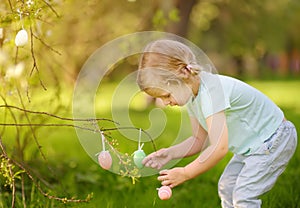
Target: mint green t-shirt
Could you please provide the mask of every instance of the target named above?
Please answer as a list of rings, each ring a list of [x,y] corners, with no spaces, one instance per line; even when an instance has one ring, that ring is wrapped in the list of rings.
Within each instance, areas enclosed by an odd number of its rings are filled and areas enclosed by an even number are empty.
[[[283,112],[266,96],[258,90],[239,80],[226,76],[204,72],[200,72],[200,79],[201,81],[198,95],[187,103],[187,109],[190,116],[196,118],[204,129],[207,131],[206,118],[214,114],[224,110],[226,117],[228,130],[229,150],[234,153],[248,155],[252,153],[260,147],[262,143],[270,137],[277,129],[283,120],[284,116]]]

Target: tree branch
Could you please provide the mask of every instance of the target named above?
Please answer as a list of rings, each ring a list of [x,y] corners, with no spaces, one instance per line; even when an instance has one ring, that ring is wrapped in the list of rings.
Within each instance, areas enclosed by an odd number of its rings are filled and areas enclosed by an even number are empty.
[[[8,157],[8,156],[2,143],[2,138],[0,134],[0,148],[2,152],[2,154],[1,155],[8,161],[12,163],[23,171],[25,172],[28,177],[33,183],[41,194],[49,199],[53,199],[65,203],[71,202],[76,203],[86,202],[90,201],[91,197],[89,194],[86,199],[73,199],[65,198],[67,197],[62,198],[55,196],[49,194],[44,191],[43,190],[41,186],[34,178],[30,172],[22,165],[18,162]],[[12,186],[13,191],[13,195],[16,195],[14,191],[16,187],[15,188],[15,183],[13,183],[13,188]],[[12,202],[12,207],[14,207],[14,198]],[[10,170],[10,171],[12,175],[14,174],[11,169]],[[14,197],[16,196],[12,196]]]
[[[48,116],[59,119],[59,120],[70,121],[86,122],[97,121],[106,121],[114,123],[119,125],[120,124],[110,119],[102,118],[89,118],[85,119],[81,118],[69,118],[63,117],[48,113],[48,112],[33,111],[25,109],[15,106],[4,104],[6,105],[0,105],[0,108],[12,108],[21,111],[33,114],[47,115]]]

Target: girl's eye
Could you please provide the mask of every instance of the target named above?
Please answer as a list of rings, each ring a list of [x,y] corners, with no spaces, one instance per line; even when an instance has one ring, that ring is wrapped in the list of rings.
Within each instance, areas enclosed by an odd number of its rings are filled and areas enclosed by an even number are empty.
[[[167,95],[163,95],[162,98],[170,98],[171,94],[165,94]]]

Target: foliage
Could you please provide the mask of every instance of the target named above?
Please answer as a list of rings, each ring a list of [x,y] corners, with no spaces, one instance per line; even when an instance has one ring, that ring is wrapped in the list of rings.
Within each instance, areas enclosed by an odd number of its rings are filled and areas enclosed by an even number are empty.
[[[16,166],[10,162],[9,158],[6,158],[5,155],[1,155],[1,159],[0,170],[1,175],[4,177],[5,181],[4,187],[5,186],[7,186],[11,189],[13,189],[15,185],[14,186],[16,178],[17,179],[21,179],[20,174],[25,172],[22,170],[17,170],[16,172]]]
[[[225,68],[218,66],[230,65],[226,68],[241,68],[246,73],[259,74],[268,69],[257,70],[257,66],[253,64],[249,67],[249,61],[265,64],[265,59],[269,54],[279,56],[285,53],[290,53],[294,50],[300,50],[299,31],[297,27],[299,23],[300,6],[298,0],[276,0],[276,2],[269,0],[245,2],[234,0],[227,1],[223,0],[218,1],[204,0],[193,1],[192,9],[185,24],[180,22],[185,11],[179,3],[167,1],[124,1],[118,2],[90,0],[86,2],[78,0],[62,1],[26,1],[6,1],[0,7],[3,12],[1,14],[0,23],[6,34],[4,46],[12,45],[15,33],[23,26],[28,30],[32,30],[35,49],[36,63],[42,77],[45,85],[53,82],[57,85],[59,78],[70,82],[74,81],[76,75],[87,58],[92,53],[100,46],[113,39],[125,34],[147,30],[159,30],[169,32],[170,28],[188,26],[186,37],[211,54],[219,53],[219,58],[214,61],[221,72],[227,72]],[[241,67],[226,62],[237,61],[239,57],[244,62]],[[39,57],[43,57],[43,61],[39,61]],[[237,71],[230,70],[235,75]],[[122,22],[115,21],[122,18]],[[19,18],[22,13],[22,19]],[[9,54],[13,54],[12,50]]]

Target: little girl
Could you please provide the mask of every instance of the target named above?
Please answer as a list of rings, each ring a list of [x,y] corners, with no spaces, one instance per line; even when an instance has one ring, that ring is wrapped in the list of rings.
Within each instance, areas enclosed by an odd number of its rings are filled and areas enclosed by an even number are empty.
[[[172,40],[158,40],[148,44],[140,59],[137,82],[140,88],[148,94],[163,101],[165,105],[171,105],[186,106],[190,117],[193,135],[182,142],[168,148],[164,148],[150,154],[142,162],[147,167],[161,169],[171,160],[186,157],[201,152],[199,157],[184,167],[177,167],[167,170],[161,170],[158,179],[162,185],[166,185],[172,188],[205,172],[214,166],[230,151],[235,154],[225,169],[219,181],[218,190],[221,201],[222,207],[242,207],[249,208],[261,206],[260,196],[272,188],[278,177],[283,171],[295,151],[297,143],[297,137],[294,125],[285,119],[283,112],[266,96],[254,88],[245,83],[233,78],[203,71],[194,54],[189,47],[180,42]]]

